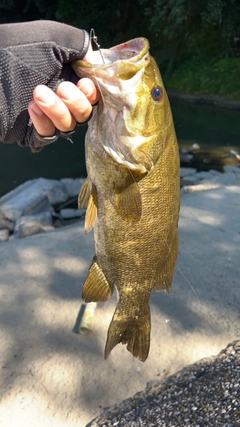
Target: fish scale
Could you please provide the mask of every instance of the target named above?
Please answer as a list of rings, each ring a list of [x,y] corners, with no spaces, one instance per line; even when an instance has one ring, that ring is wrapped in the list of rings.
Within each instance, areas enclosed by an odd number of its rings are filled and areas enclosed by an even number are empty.
[[[79,76],[90,77],[99,88],[102,97],[95,109],[86,136],[86,161],[88,177],[79,197],[79,207],[87,206],[85,228],[88,232],[93,226],[96,252],[83,287],[83,298],[86,302],[95,301],[105,301],[110,298],[115,286],[118,292],[118,303],[108,330],[105,352],[105,359],[119,342],[126,344],[129,351],[143,362],[149,354],[151,323],[149,301],[152,289],[170,291],[178,252],[178,227],[180,194],[179,173],[179,151],[170,106],[157,65],[149,53],[149,42],[143,38],[139,38],[101,52],[106,64],[87,64],[82,61],[76,61],[73,66]]]

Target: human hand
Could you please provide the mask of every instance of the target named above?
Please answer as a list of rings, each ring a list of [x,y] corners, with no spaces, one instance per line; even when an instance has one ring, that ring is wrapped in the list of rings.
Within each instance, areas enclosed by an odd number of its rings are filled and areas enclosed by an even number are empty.
[[[91,47],[89,50],[89,34],[85,31],[58,22],[41,20],[35,21],[0,25],[0,119],[0,141],[7,143],[17,142],[20,146],[30,147],[33,152],[41,151],[43,147],[57,140],[59,133],[54,130],[59,129],[67,138],[67,133],[73,130],[77,122],[84,122],[90,117],[92,106],[99,100],[99,94],[92,81],[88,79],[79,80],[71,66],[71,62],[85,57],[86,61],[91,62]],[[30,121],[29,112],[32,119]]]
[[[57,88],[55,94],[51,89],[44,85],[39,85],[34,89],[33,96],[33,101],[31,101],[28,108],[29,114],[32,120],[33,124],[39,135],[46,137],[53,136],[57,128],[62,132],[68,132],[74,130],[77,123],[83,123],[87,121],[92,111],[92,105],[96,104],[100,96],[99,92],[93,82],[87,78],[82,78],[77,83],[77,85],[68,81],[61,82]],[[90,47],[84,59],[90,62],[92,57],[92,48]]]
[[[33,93],[34,100],[30,102],[28,110],[34,126],[40,136],[46,137],[54,135],[56,128],[62,132],[68,132],[74,130],[77,123],[83,123],[87,121],[92,111],[92,105],[96,104],[99,98],[99,93],[94,84],[89,78],[82,78],[76,85],[71,82],[63,82],[59,84],[55,93],[46,86],[42,85],[37,86]]]

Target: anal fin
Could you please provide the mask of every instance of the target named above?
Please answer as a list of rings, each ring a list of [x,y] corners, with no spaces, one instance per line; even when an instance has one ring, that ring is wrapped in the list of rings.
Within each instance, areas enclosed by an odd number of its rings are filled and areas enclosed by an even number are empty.
[[[82,298],[86,303],[91,302],[107,301],[113,294],[113,285],[109,284],[103,272],[98,263],[96,256],[95,256],[90,267],[86,280],[83,287]]]

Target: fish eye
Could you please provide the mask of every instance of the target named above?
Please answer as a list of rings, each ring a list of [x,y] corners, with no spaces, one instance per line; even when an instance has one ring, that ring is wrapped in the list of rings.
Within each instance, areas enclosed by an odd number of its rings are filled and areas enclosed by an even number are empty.
[[[163,97],[163,90],[160,86],[156,85],[152,88],[151,93],[152,97],[154,101],[158,101],[159,103]]]

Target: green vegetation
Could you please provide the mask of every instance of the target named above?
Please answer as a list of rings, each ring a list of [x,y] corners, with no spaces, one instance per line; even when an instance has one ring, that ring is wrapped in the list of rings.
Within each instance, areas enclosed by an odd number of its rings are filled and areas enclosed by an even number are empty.
[[[206,58],[199,60],[191,59],[186,61],[181,64],[174,70],[170,73],[162,73],[165,85],[167,89],[174,89],[185,93],[204,94],[216,94],[234,99],[240,99],[240,58],[224,58],[220,60]]]
[[[108,47],[138,36],[146,36],[150,41],[152,54],[155,56],[162,72],[167,89],[175,89],[190,93],[213,93],[240,99],[240,0],[232,0],[125,0],[89,0],[85,3],[78,0],[34,0],[0,0],[0,22],[25,21],[35,19],[50,19],[62,21],[81,28],[89,30],[93,27],[101,45]]]
[[[233,98],[240,98],[240,2],[236,0],[211,0],[207,1],[185,0],[157,0],[151,3],[147,0],[138,0],[145,5],[145,15],[149,18],[150,28],[160,40],[159,46],[163,46],[159,52],[155,43],[153,44],[155,55],[160,66],[167,89],[175,89],[186,93],[205,94],[217,94]]]

